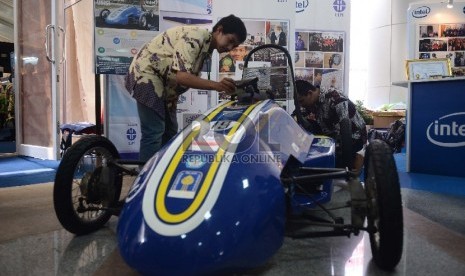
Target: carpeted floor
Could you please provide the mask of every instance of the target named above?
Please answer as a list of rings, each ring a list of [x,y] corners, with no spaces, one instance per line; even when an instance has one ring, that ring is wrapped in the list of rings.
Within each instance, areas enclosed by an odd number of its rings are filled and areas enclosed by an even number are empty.
[[[406,154],[403,152],[394,155],[394,156],[398,170],[400,183],[402,188],[406,188],[410,189],[427,191],[435,193],[457,196],[465,196],[465,178],[436,175],[429,174],[411,173],[406,173]]]
[[[44,160],[30,157],[13,155],[7,155],[0,158],[0,188],[26,185],[50,182],[54,181],[56,170],[60,161]]]

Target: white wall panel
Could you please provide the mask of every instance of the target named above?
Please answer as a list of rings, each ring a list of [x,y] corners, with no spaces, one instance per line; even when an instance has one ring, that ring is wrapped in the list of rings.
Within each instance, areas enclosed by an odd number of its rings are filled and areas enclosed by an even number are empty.
[[[376,29],[383,26],[387,26],[391,24],[391,0],[372,0],[367,2],[367,19],[369,19],[369,23],[372,28]]]
[[[374,109],[375,109],[384,104],[389,103],[390,97],[390,86],[381,86],[379,87],[373,87],[369,88],[367,95],[367,99],[366,104],[367,108]]]
[[[369,41],[368,64],[368,91],[370,94],[370,87],[385,86],[390,85],[390,67],[391,59],[390,61],[391,45],[390,36],[391,30],[391,26],[385,26],[379,28],[370,30],[369,33],[370,37]]]
[[[401,81],[406,80],[405,63],[406,58],[407,60],[407,45],[406,41],[407,37],[407,27],[406,22],[401,24],[392,25],[391,30],[392,38],[390,61],[391,59],[391,69],[390,82]]]
[[[396,86],[391,86],[390,93],[389,103],[399,103],[401,102],[406,104],[408,99],[408,89],[404,87]]]

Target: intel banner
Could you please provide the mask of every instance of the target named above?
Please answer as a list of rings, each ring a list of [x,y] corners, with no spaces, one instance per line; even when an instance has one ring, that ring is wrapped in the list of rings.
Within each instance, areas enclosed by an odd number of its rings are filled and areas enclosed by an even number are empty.
[[[434,174],[465,177],[465,92],[463,88],[465,87],[465,79],[459,80],[438,81],[430,82],[418,82],[412,83],[411,102],[412,112],[407,116],[411,116],[410,125],[411,132],[410,163],[410,172]]]

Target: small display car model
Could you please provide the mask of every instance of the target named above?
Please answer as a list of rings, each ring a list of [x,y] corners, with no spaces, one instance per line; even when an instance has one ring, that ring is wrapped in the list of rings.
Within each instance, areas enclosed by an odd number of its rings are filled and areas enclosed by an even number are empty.
[[[101,10],[99,15],[101,20],[107,25],[124,26],[136,26],[141,29],[146,30],[150,29],[151,27],[155,26],[157,16],[151,11],[146,10],[140,6],[136,5],[125,5],[113,10],[105,9]]]

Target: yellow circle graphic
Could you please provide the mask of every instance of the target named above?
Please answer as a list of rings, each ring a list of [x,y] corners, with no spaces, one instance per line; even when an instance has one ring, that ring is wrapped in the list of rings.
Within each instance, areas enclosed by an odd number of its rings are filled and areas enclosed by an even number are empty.
[[[189,175],[185,177],[181,180],[181,184],[185,185],[189,185],[193,184],[195,180],[193,176],[191,175]]]

